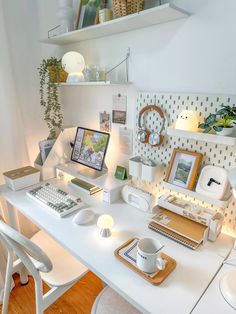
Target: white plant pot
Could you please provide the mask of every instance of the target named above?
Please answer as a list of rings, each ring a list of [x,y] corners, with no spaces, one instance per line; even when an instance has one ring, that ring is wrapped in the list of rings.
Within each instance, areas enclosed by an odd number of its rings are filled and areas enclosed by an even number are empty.
[[[142,174],[142,166],[141,157],[137,156],[135,157],[134,157],[130,159],[129,160],[129,174],[134,177],[139,178],[141,178]]]
[[[230,127],[232,128],[223,128],[222,131],[216,132],[217,135],[225,136],[229,136],[233,134],[235,129],[235,127]]]

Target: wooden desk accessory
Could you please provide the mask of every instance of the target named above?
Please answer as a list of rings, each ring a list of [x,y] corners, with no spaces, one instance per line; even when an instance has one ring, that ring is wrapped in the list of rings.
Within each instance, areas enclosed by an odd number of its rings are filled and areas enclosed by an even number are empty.
[[[176,267],[176,262],[174,259],[167,255],[163,253],[161,253],[161,257],[166,260],[166,266],[164,270],[161,270],[154,274],[155,275],[150,275],[140,270],[135,266],[120,255],[120,251],[131,244],[134,240],[140,240],[137,238],[133,238],[128,241],[116,249],[114,253],[117,258],[124,264],[132,270],[139,274],[140,276],[150,283],[154,285],[160,285]]]

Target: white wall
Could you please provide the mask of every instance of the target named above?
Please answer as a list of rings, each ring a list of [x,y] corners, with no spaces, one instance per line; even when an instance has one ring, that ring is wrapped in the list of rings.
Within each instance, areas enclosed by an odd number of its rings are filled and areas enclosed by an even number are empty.
[[[14,52],[13,57],[16,72],[18,89],[18,95],[21,101],[28,146],[30,151],[31,161],[35,157],[37,150],[37,141],[46,137],[47,131],[39,103],[38,92],[38,80],[36,68],[40,61],[41,57],[60,56],[71,49],[79,51],[84,55],[87,63],[104,65],[108,68],[119,62],[126,52],[127,48],[131,47],[130,72],[130,79],[133,83],[132,87],[95,87],[72,87],[64,88],[62,97],[65,114],[65,124],[72,124],[98,127],[98,112],[104,110],[111,111],[112,95],[120,92],[128,94],[128,113],[129,121],[128,126],[133,127],[135,119],[134,114],[136,91],[156,91],[217,93],[234,94],[236,85],[236,40],[235,36],[236,22],[235,16],[236,4],[235,0],[175,0],[173,3],[193,13],[188,19],[184,19],[143,29],[94,40],[88,41],[73,45],[60,47],[37,43],[39,38],[47,37],[47,30],[58,24],[56,16],[58,0],[40,0],[36,1],[24,0],[20,1],[14,0],[10,1],[4,0],[8,24],[8,30]],[[113,147],[117,146],[117,132],[113,132]],[[117,130],[117,126],[113,126],[113,130]]]
[[[87,126],[98,126],[98,112],[104,110],[111,111],[112,95],[121,92],[128,95],[128,111],[129,121],[128,126],[133,127],[135,119],[134,114],[136,91],[155,91],[217,93],[230,94],[235,94],[236,70],[236,41],[235,37],[236,21],[235,16],[236,4],[234,0],[223,1],[219,0],[176,0],[171,2],[194,14],[188,18],[143,29],[84,42],[76,44],[59,47],[57,51],[59,56],[70,50],[80,51],[84,56],[87,64],[100,64],[109,68],[121,60],[129,46],[131,50],[130,67],[130,79],[133,83],[132,88],[121,87],[117,88],[109,87],[63,87],[63,102],[65,113],[65,124],[71,124]],[[51,1],[49,7],[46,1],[39,0],[38,5],[41,13],[40,22],[41,37],[45,37],[49,28],[53,27],[52,20],[56,22],[56,15],[57,1]],[[44,52],[46,56],[50,55],[50,51],[55,54],[55,46],[51,47],[46,45]],[[117,147],[117,133],[116,130],[113,134],[113,147]],[[113,163],[118,163],[119,157],[113,159]],[[113,131],[117,129],[117,126],[113,126]],[[52,2],[56,6],[52,9]],[[117,76],[122,76],[121,71]]]
[[[38,140],[46,137],[48,132],[42,117],[42,111],[39,104],[39,83],[37,67],[41,61],[42,52],[40,43],[38,42],[39,36],[39,27],[37,11],[37,4],[35,1],[27,0],[10,0],[12,1],[3,0],[3,6],[6,23],[6,30],[9,41],[11,61],[13,65],[18,102],[20,105],[25,131],[25,135],[30,158],[32,163],[38,151]]]

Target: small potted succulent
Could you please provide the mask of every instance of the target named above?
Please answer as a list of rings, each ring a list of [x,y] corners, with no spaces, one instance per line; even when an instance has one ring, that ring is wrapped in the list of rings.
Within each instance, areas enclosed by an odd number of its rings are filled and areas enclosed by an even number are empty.
[[[215,114],[211,114],[206,118],[205,118],[203,123],[200,123],[198,127],[204,130],[203,132],[206,133],[210,133],[208,132],[214,131],[219,135],[227,136],[231,135],[234,131],[234,130],[236,123],[236,108],[235,106],[231,107],[231,106],[222,105],[222,109],[218,110]]]
[[[61,106],[59,101],[58,90],[58,82],[65,82],[67,77],[67,73],[63,69],[61,65],[61,60],[53,57],[52,57],[48,59],[43,59],[38,69],[39,70],[40,84],[40,103],[43,108],[44,106],[44,119],[46,122],[49,130],[49,134],[48,139],[55,139],[60,131],[63,130],[63,116],[61,112]]]

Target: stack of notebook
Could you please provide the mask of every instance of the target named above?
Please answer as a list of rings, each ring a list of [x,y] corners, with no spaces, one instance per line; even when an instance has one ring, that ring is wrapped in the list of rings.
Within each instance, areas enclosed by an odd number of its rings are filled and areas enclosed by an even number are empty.
[[[160,207],[160,211],[154,216],[149,224],[149,228],[162,234],[188,247],[192,249],[196,249],[201,243],[207,240],[208,231],[208,227],[197,222],[195,222],[189,219],[168,210]]]
[[[74,186],[78,187],[89,194],[92,195],[102,190],[101,188],[90,183],[77,178],[74,178],[71,180],[71,184]]]

